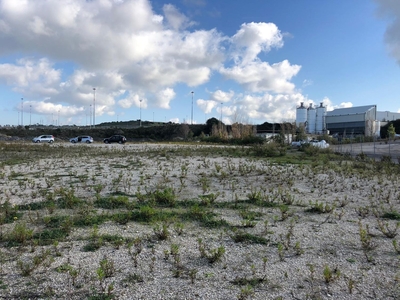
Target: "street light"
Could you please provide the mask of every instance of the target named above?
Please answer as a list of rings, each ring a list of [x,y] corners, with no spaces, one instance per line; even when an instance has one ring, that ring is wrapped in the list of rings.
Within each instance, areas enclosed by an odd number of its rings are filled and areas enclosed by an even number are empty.
[[[220,116],[221,123],[222,125],[222,107],[223,103],[221,101],[221,118]]]
[[[194,92],[193,91],[191,92],[192,96],[192,101],[191,116],[191,125],[193,125],[193,96]]]
[[[141,107],[142,99],[138,100],[140,101],[140,118],[139,122],[140,120],[139,127],[141,127],[142,116],[141,115]]]
[[[95,96],[96,88],[93,88],[94,97],[93,100],[93,127],[95,127]]]
[[[220,130],[221,130],[220,134],[222,134],[222,107],[223,103],[221,101],[221,111],[220,124],[221,122]]]
[[[21,126],[23,126],[23,98],[21,98]]]

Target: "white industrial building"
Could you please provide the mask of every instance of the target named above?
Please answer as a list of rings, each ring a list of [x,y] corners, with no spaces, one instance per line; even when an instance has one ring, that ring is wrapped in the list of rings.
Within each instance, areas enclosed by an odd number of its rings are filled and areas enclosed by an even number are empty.
[[[372,136],[376,135],[379,131],[379,123],[376,118],[377,109],[376,105],[368,105],[366,106],[362,106],[336,109],[332,111],[327,112],[325,119],[326,121],[326,127],[327,131],[331,134],[348,135],[359,135]]]
[[[381,122],[385,122],[392,121],[400,119],[400,113],[396,113],[387,111],[377,111],[377,120]]]
[[[380,134],[380,126],[384,124],[385,121],[390,121],[400,119],[400,113],[384,112],[377,112],[377,105],[370,105],[346,108],[340,108],[328,112],[322,102],[319,107],[315,107],[311,104],[306,108],[302,102],[296,112],[296,127],[303,127],[308,134],[323,134],[356,135],[375,136]]]

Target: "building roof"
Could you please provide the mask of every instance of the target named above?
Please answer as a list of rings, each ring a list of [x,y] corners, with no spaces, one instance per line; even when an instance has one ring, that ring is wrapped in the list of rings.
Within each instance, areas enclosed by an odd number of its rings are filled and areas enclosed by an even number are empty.
[[[343,108],[335,109],[332,111],[328,111],[326,114],[326,116],[330,116],[347,115],[359,114],[363,114],[374,108],[376,109],[376,105],[368,105],[364,106],[360,106],[347,108]]]

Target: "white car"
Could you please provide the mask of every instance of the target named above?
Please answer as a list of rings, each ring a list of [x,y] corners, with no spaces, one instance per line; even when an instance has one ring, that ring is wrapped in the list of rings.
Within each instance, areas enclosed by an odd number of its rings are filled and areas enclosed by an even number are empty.
[[[37,143],[45,142],[49,143],[53,143],[54,141],[54,136],[52,135],[42,135],[37,137],[36,137],[32,139],[32,142]]]
[[[324,149],[329,147],[329,143],[328,143],[324,140],[319,141],[317,140],[312,140],[308,143],[312,146]]]
[[[93,138],[90,136],[76,136],[78,137],[71,138],[70,141],[72,143],[93,143]]]
[[[293,141],[291,144],[292,147],[301,147],[302,145],[308,143],[305,141],[302,140],[298,141]]]

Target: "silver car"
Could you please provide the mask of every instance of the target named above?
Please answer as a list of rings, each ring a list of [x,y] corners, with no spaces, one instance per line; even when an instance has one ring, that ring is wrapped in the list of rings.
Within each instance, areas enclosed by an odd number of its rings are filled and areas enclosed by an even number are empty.
[[[72,143],[93,143],[93,138],[90,136],[76,136],[78,137],[71,138],[70,141]]]
[[[42,135],[37,137],[36,137],[32,139],[32,142],[37,143],[45,142],[49,143],[53,143],[54,141],[54,136],[52,135]]]

